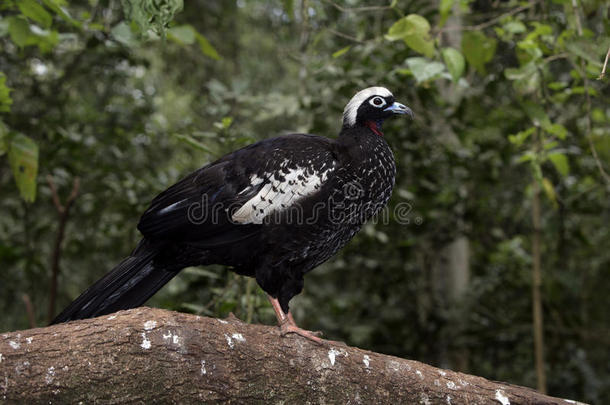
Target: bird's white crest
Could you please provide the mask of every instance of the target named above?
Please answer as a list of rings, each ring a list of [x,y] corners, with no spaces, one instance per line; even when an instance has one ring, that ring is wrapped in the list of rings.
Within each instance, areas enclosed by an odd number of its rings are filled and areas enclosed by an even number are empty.
[[[343,114],[343,125],[349,127],[355,125],[357,117],[357,113],[358,109],[363,102],[367,99],[373,96],[378,95],[382,97],[389,97],[393,95],[387,88],[375,86],[364,89],[355,94],[345,107]]]
[[[266,216],[273,212],[282,211],[289,208],[300,200],[308,196],[317,192],[328,177],[328,174],[335,168],[329,168],[323,172],[316,172],[307,174],[307,169],[301,167],[297,167],[292,169],[287,173],[279,178],[273,175],[268,177],[268,182],[261,188],[259,192],[240,207],[232,216],[232,220],[238,223],[247,224],[261,224]],[[255,175],[251,180],[251,185],[257,185],[261,183],[263,179]]]

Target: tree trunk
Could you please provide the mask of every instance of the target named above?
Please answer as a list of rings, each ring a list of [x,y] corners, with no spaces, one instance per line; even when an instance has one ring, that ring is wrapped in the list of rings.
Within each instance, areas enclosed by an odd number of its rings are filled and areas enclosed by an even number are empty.
[[[457,338],[457,333],[463,333],[464,325],[464,320],[470,315],[466,313],[472,309],[465,305],[464,300],[470,286],[470,245],[469,240],[466,236],[462,235],[453,240],[446,248],[445,251],[447,255],[447,291],[449,298],[448,302],[453,311],[457,311],[457,316],[451,318],[452,330],[452,338]],[[453,369],[464,372],[468,372],[469,366],[469,349],[464,345],[457,346],[454,344],[452,349],[448,351],[449,366]]]
[[[349,347],[342,343],[329,341],[321,346],[297,336],[280,337],[277,327],[245,324],[234,317],[222,320],[142,307],[97,318],[23,331],[2,334],[0,341],[0,397],[7,403],[197,403],[267,403],[416,404],[564,404],[576,402],[545,396],[531,389],[487,380],[483,378],[435,368],[421,363]]]
[[[537,390],[546,394],[546,378],[544,354],[544,327],[541,290],[542,282],[541,255],[541,235],[542,231],[540,201],[540,179],[534,178],[533,186],[532,205],[532,222],[533,226],[532,243],[532,308],[533,328],[534,342],[535,364],[537,380]],[[537,153],[540,155],[541,141],[539,130],[537,127],[535,140]]]

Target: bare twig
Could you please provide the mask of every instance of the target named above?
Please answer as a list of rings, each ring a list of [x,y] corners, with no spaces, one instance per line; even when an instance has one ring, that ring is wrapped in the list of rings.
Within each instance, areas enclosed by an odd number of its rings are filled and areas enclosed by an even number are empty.
[[[36,326],[35,314],[32,302],[28,294],[22,294],[22,301],[24,302],[29,323],[29,324],[31,328],[35,328]]]
[[[66,200],[65,205],[62,205],[52,176],[48,175],[47,181],[51,190],[53,201],[59,216],[59,223],[52,255],[51,264],[52,271],[49,292],[48,321],[51,322],[55,314],[55,306],[57,291],[57,280],[59,272],[59,266],[61,255],[61,246],[64,236],[66,223],[69,215],[69,211],[78,194],[80,184],[80,180],[77,176],[73,181],[72,191]]]
[[[66,201],[66,205],[64,206],[61,204],[55,184],[52,176],[48,175],[47,180],[52,193],[52,198],[55,206],[59,214],[64,214],[70,207],[77,196],[80,184],[80,180],[77,176],[73,182],[73,187],[71,192]]]
[[[532,207],[532,222],[533,226],[532,241],[532,304],[533,326],[535,361],[537,388],[539,392],[546,394],[546,380],[544,354],[544,328],[541,287],[542,283],[541,248],[541,240],[542,226],[540,206],[540,187],[538,179],[535,178],[533,184]],[[536,153],[540,155],[541,146],[541,142],[539,130],[535,132],[535,141]]]
[[[442,29],[437,32],[439,33],[453,31],[472,31],[481,30],[488,27],[493,25],[499,21],[505,18],[519,13],[532,7],[536,2],[532,2],[526,5],[518,7],[480,24],[472,26],[463,26],[447,27]]]
[[[342,33],[331,28],[326,28],[327,31],[336,36],[358,43],[362,44],[366,42],[350,35]]]
[[[610,48],[609,48],[607,53],[605,59],[601,73],[599,77],[598,76],[598,80],[602,80],[605,77],[606,69],[610,55]]]
[[[344,7],[330,0],[324,0],[325,3],[329,4],[338,10],[342,12],[358,12],[377,11],[388,10],[394,8],[389,5],[385,6],[374,6],[352,7]]]
[[[49,174],[47,177],[47,181],[50,188],[51,189],[52,197],[53,202],[57,210],[60,214],[63,213],[64,209],[59,199],[59,198],[55,184],[53,179]]]
[[[543,60],[542,62],[546,64],[551,62],[555,60],[562,59],[566,59],[570,56],[569,55],[568,53],[560,53],[558,54],[552,55],[544,59]]]

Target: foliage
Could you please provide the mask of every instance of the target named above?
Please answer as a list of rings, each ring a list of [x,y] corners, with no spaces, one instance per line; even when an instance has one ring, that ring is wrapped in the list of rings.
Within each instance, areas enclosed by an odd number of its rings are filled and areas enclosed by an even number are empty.
[[[120,0],[126,17],[136,23],[140,30],[144,33],[151,29],[157,34],[164,35],[166,27],[173,19],[175,15],[183,9],[183,0]]]
[[[30,295],[40,323],[48,297],[49,266],[57,224],[50,190],[41,179],[52,174],[62,195],[68,193],[74,176],[82,179],[81,192],[71,211],[62,252],[59,299],[66,304],[128,253],[140,238],[134,225],[153,197],[193,169],[243,145],[288,131],[335,135],[339,130],[342,107],[358,88],[383,84],[416,113],[415,122],[387,122],[385,132],[398,164],[397,184],[387,213],[365,227],[338,256],[306,276],[305,292],[290,303],[301,326],[325,331],[330,338],[518,384],[534,385],[531,301],[531,195],[536,181],[547,197],[542,202],[542,264],[547,373],[550,394],[597,403],[610,402],[608,294],[610,198],[610,106],[608,79],[597,80],[608,48],[608,5],[601,0],[536,2],[463,0],[370,2],[355,0],[344,2],[300,0],[212,1],[182,1],[110,2],[106,1],[20,0],[0,4],[0,187],[3,214],[0,218],[0,303],[4,331],[28,327],[20,294]],[[256,283],[216,266],[186,269],[153,299],[150,304],[222,317],[231,311],[247,321],[273,323],[273,313]],[[455,251],[468,257],[467,288],[458,289]],[[411,204],[409,213],[394,211],[404,202]]]
[[[23,199],[28,202],[34,202],[36,195],[36,180],[38,169],[38,146],[32,139],[22,134],[17,134],[12,137],[9,137],[8,158],[17,186]]]

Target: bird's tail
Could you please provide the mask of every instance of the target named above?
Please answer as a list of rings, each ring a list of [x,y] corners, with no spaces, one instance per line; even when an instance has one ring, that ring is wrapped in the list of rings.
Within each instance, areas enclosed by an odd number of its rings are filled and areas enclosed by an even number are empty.
[[[133,308],[141,305],[153,295],[172,278],[177,274],[176,269],[170,270],[162,268],[155,268],[154,260],[160,250],[151,247],[147,241],[143,240],[131,254],[107,274],[91,286],[58,315],[50,324],[55,324],[73,320],[90,318],[114,312],[119,310]]]

